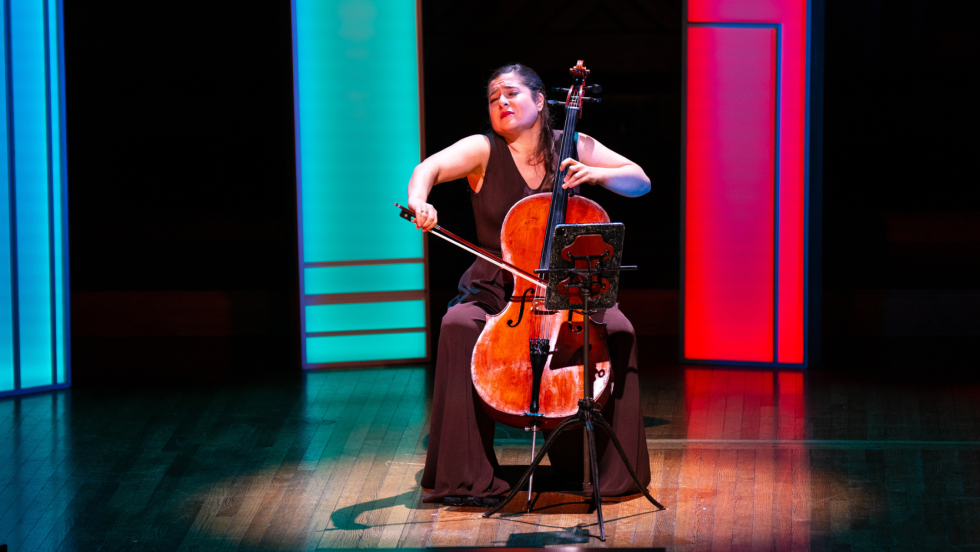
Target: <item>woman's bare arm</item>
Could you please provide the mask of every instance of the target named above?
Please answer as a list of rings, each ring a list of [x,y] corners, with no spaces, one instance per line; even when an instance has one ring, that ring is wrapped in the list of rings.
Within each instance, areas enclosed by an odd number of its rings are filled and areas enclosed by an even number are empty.
[[[585,183],[602,186],[620,195],[631,197],[637,197],[648,193],[651,188],[650,180],[639,166],[623,156],[611,150],[592,137],[580,133],[577,143],[578,163],[570,158],[562,161],[561,168],[569,167],[563,187],[568,188]]]
[[[482,179],[490,154],[489,140],[483,135],[474,135],[465,138],[427,158],[415,168],[408,185],[408,207],[416,212],[416,227],[425,230],[430,230],[437,224],[438,216],[436,209],[427,202],[428,195],[436,184],[467,177]]]

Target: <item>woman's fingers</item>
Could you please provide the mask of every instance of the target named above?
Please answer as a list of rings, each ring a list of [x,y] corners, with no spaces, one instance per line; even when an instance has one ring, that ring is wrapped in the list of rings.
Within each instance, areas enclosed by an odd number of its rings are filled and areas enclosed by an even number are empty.
[[[430,204],[425,203],[416,212],[415,223],[416,221],[416,227],[425,231],[429,231],[436,226],[438,218],[436,209]]]
[[[560,165],[560,169],[567,169],[563,184],[563,188],[569,188],[577,186],[588,181],[587,178],[589,174],[589,167],[572,158],[566,158]]]
[[[588,181],[587,178],[589,174],[589,167],[570,158],[561,163],[563,166],[567,166],[567,170],[563,185],[563,188],[569,188],[577,186]]]
[[[428,217],[424,227],[424,231],[429,231],[433,229],[437,224],[438,219],[437,212],[434,208],[431,208],[431,212],[427,212]]]

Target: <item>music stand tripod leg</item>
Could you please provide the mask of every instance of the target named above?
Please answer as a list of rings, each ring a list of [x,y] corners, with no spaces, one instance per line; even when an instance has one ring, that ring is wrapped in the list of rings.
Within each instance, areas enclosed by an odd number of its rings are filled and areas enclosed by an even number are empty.
[[[593,486],[593,496],[596,506],[601,541],[605,542],[604,522],[601,498],[601,489],[598,471],[598,466],[596,448],[594,434],[594,419],[592,410],[589,409],[584,412],[586,421],[585,431],[587,436],[592,480]]]
[[[601,428],[609,436],[617,450],[634,482],[648,500],[660,510],[665,510],[666,508],[656,500],[652,496],[646,488],[639,480],[632,465],[614,431],[607,421],[603,418],[599,412],[594,412],[594,420],[597,426]]]

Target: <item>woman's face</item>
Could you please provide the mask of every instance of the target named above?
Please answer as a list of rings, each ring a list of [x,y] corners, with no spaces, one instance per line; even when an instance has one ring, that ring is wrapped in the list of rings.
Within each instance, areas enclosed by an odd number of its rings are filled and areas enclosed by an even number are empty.
[[[492,127],[500,135],[513,135],[532,128],[537,121],[539,113],[543,107],[544,98],[542,94],[535,94],[521,82],[520,77],[514,73],[506,73],[492,80],[488,88],[489,112]]]

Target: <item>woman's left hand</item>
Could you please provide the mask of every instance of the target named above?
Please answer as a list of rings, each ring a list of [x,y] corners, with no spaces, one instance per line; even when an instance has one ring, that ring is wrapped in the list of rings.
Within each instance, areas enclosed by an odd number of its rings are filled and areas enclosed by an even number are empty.
[[[562,187],[566,189],[585,184],[589,184],[594,185],[599,183],[599,176],[600,168],[588,166],[571,158],[566,158],[560,165],[559,170],[564,170],[567,166],[567,172]]]

